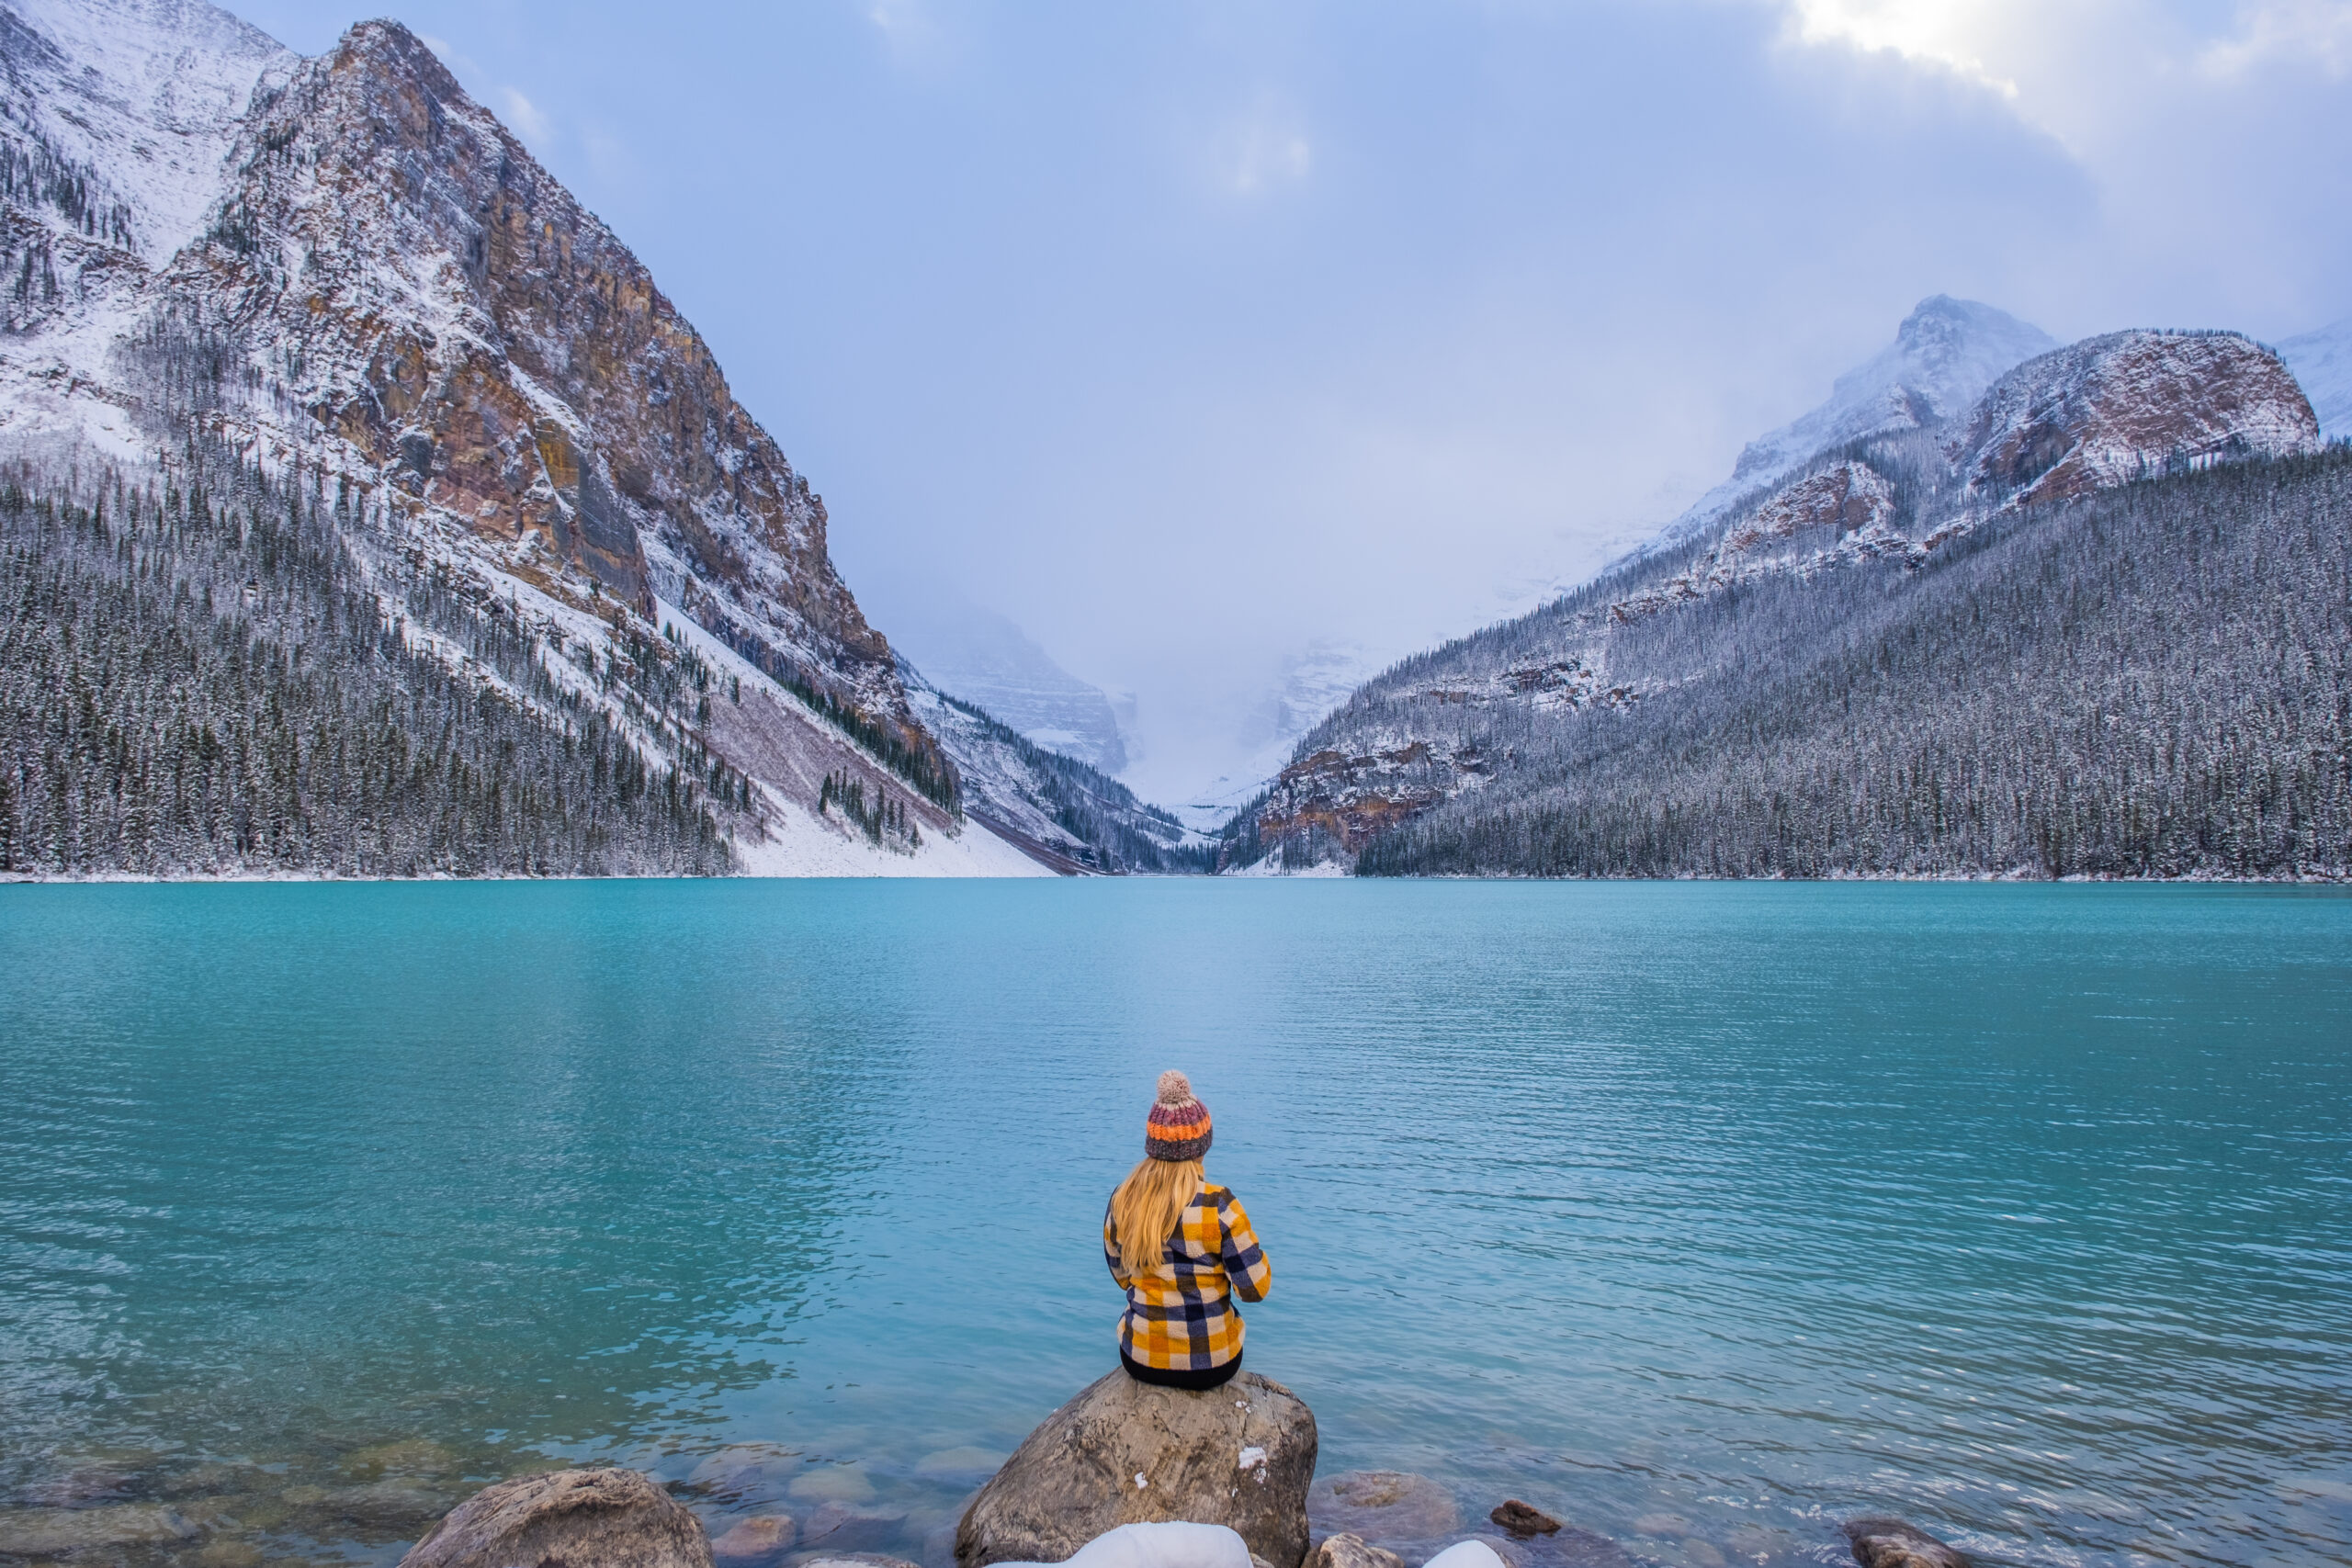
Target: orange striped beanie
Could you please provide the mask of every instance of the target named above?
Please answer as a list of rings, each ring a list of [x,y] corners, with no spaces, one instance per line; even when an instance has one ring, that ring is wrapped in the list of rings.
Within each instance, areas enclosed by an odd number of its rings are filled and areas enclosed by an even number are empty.
[[[1145,1149],[1148,1158],[1179,1163],[1204,1157],[1212,1142],[1212,1122],[1207,1109],[1194,1097],[1185,1074],[1173,1069],[1161,1073],[1158,1081],[1157,1099],[1148,1117]]]

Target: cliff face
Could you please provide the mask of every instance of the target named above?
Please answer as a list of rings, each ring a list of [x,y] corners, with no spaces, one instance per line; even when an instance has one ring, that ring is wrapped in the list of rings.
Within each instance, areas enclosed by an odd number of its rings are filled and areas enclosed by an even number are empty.
[[[894,657],[831,567],[824,505],[732,394],[710,350],[633,256],[397,23],[363,23],[323,57],[305,61],[204,0],[0,0],[0,455],[28,484],[68,502],[143,500],[146,518],[226,484],[232,507],[261,503],[337,519],[346,560],[319,570],[362,591],[407,651],[511,709],[519,746],[607,735],[731,843],[728,863],[773,872],[1019,872],[1035,864],[959,816],[956,766],[911,706]]]
[[[803,678],[922,750],[931,744],[909,711],[884,637],[868,626],[827,556],[824,506],[733,397],[709,350],[632,254],[460,88],[431,52],[397,23],[365,23],[257,103],[231,157],[234,172],[209,230],[168,272],[175,324],[224,343],[268,378],[266,422],[298,441],[307,420],[409,502],[447,514],[544,575],[571,566],[630,604],[671,602],[772,675]]]
[[[2131,331],[2096,337],[2023,364],[1994,385],[1945,446],[1945,454],[1975,504],[2019,504],[2075,496],[2139,478],[2234,457],[2293,455],[2318,449],[2320,424],[2296,379],[2275,354],[2237,334]]]

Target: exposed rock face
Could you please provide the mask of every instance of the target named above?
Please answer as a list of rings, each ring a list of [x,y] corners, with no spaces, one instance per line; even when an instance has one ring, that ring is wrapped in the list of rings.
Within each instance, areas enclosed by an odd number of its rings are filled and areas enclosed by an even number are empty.
[[[1902,553],[1915,547],[1888,527],[1894,510],[1894,487],[1887,479],[1865,464],[1849,459],[1789,483],[1729,527],[1716,545],[1685,570],[1610,605],[1611,617],[1621,624],[1728,589],[1744,579],[1776,571],[1806,571],[1857,553]]]
[[[2096,337],[2028,362],[1996,382],[1948,441],[1945,453],[1962,478],[1968,497],[1983,505],[2023,504],[2073,496],[2185,466],[2248,456],[2286,456],[2315,451],[2320,444],[2319,423],[2296,379],[2276,355],[2239,334],[2130,331]]]
[[[461,519],[489,541],[536,545],[634,604],[658,592],[772,674],[797,674],[922,746],[885,640],[869,627],[828,559],[824,506],[732,395],[712,355],[633,254],[461,89],[432,52],[398,23],[368,22],[259,100],[232,155],[238,170],[209,237],[173,265],[177,326],[226,340],[269,366],[273,400],[298,428],[303,417],[340,438],[400,492]]]
[[[1273,1568],[1299,1568],[1309,1540],[1306,1500],[1318,1445],[1313,1414],[1289,1389],[1247,1371],[1219,1389],[1197,1393],[1145,1385],[1118,1370],[1098,1381],[1040,1424],[979,1493],[959,1525],[955,1550],[959,1568],[978,1568],[1005,1561],[1059,1562],[1105,1531],[1131,1523],[1181,1521],[1227,1526]]]
[[[1937,296],[1922,300],[1899,326],[1894,342],[1874,357],[1838,378],[1829,400],[1789,424],[1758,438],[1743,449],[1730,479],[1702,498],[1636,554],[1653,554],[1697,538],[1740,511],[1758,494],[1802,470],[1819,455],[1855,441],[1939,424],[1965,412],[2005,371],[2060,345],[2041,330],[1984,303]]]
[[[1841,1527],[1850,1541],[1855,1558],[1864,1568],[1969,1568],[1969,1559],[1957,1550],[1900,1519],[1875,1517],[1853,1519]]]
[[[480,1492],[453,1510],[405,1555],[401,1568],[713,1568],[712,1549],[698,1520],[646,1476],[631,1470],[599,1469],[565,1471],[503,1481]]]
[[[1261,840],[1326,840],[1352,853],[1376,835],[1446,798],[1447,784],[1455,773],[1476,771],[1476,756],[1442,756],[1417,740],[1388,750],[1351,756],[1335,750],[1320,750],[1284,767],[1257,817]]]

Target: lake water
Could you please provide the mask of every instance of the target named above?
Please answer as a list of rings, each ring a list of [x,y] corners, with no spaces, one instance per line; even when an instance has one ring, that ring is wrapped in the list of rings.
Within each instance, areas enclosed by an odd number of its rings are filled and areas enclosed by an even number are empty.
[[[1092,881],[937,885],[805,883],[0,887],[0,1550],[51,1550],[93,1520],[85,1562],[390,1561],[445,1502],[485,1480],[556,1460],[617,1460],[684,1482],[710,1519],[841,1501],[882,1517],[876,1548],[934,1562],[962,1497],[1038,1418],[1112,1364],[1118,1299],[1098,1255],[1103,1197],[1136,1156],[1155,1073],[1183,1066],[1217,1118],[1211,1169],[1246,1200],[1275,1268],[1272,1298],[1250,1311],[1249,1364],[1296,1389],[1319,1417],[1323,1472],[1393,1467],[1439,1477],[1477,1512],[1518,1495],[1674,1568],[1841,1560],[1836,1518],[1895,1510],[1997,1562],[2343,1563],[2352,1536],[2352,898],[2324,892],[2185,887]],[[163,1502],[187,1540],[126,1545]]]

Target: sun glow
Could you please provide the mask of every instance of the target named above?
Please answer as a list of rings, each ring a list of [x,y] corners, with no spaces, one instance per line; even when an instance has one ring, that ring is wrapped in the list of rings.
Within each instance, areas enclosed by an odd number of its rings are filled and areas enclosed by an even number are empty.
[[[1892,50],[1906,58],[1938,63],[2013,96],[2017,85],[1986,65],[1987,45],[1996,41],[2007,6],[1996,0],[1792,0],[1792,12],[1798,36],[1808,44],[1843,43],[1864,50]]]

